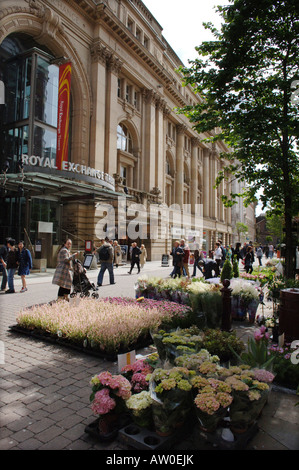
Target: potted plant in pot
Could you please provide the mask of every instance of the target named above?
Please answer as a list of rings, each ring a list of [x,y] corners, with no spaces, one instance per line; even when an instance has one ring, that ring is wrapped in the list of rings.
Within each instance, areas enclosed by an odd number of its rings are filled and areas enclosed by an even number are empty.
[[[191,381],[193,388],[195,411],[201,429],[206,432],[214,432],[217,428],[222,420],[224,419],[233,400],[231,385],[225,383],[224,381],[213,378],[207,378],[200,376],[195,376]]]
[[[177,427],[183,424],[189,416],[192,405],[192,393],[191,395],[192,386],[189,379],[196,373],[182,367],[174,367],[171,369],[166,369],[158,368],[148,377],[149,381],[149,390],[153,399],[152,408],[154,425],[157,434],[161,436],[171,435]]]
[[[274,377],[269,371],[263,370],[256,371],[249,368],[239,367],[234,367],[229,370],[230,375],[225,378],[225,383],[231,386],[232,392],[233,400],[230,406],[229,416],[230,418],[230,425],[232,432],[239,434],[247,431],[252,424],[258,419],[267,401],[270,388],[268,383],[271,383]]]
[[[150,392],[144,390],[144,391],[133,395],[126,401],[126,405],[128,409],[135,424],[139,425],[140,427],[144,427],[148,429],[151,429],[153,425],[152,412],[152,403],[153,401]]]
[[[104,440],[114,438],[118,431],[120,417],[126,410],[126,406],[125,401],[131,397],[131,384],[126,378],[121,375],[113,375],[109,372],[106,371],[94,376],[91,380],[92,392],[90,396],[91,408],[93,412],[98,418],[97,422],[99,437]]]

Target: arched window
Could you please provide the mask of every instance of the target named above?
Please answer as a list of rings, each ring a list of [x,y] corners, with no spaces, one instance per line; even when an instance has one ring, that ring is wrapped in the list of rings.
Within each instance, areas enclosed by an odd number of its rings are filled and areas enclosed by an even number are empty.
[[[128,153],[132,153],[132,138],[126,126],[122,124],[119,124],[117,128],[117,149],[128,152]]]

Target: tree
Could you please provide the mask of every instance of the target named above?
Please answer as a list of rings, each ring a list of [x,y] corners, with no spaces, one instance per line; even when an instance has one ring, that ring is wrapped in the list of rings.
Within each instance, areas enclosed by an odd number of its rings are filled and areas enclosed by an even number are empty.
[[[230,0],[230,5],[218,8],[218,12],[222,15],[224,22],[219,33],[210,23],[204,25],[214,33],[215,40],[202,43],[197,49],[200,57],[189,63],[190,67],[181,67],[184,84],[193,86],[196,92],[201,95],[202,101],[198,105],[182,108],[178,111],[186,115],[199,133],[209,132],[212,144],[222,139],[230,148],[232,153],[220,154],[221,158],[225,159],[225,168],[218,176],[216,184],[220,184],[224,178],[228,180],[233,177],[244,184],[245,188],[242,195],[246,204],[256,200],[256,194],[262,189],[261,202],[273,213],[284,215],[286,234],[286,258],[285,273],[287,277],[292,277],[294,272],[294,246],[292,238],[292,216],[299,214],[299,160],[298,156],[299,110],[298,91],[295,87],[299,85],[299,5],[297,0],[261,0],[257,3],[250,0]],[[236,193],[222,198],[226,205],[233,205]]]
[[[266,228],[270,235],[271,235],[277,239],[279,239],[280,243],[282,242],[283,232],[283,220],[282,216],[279,216],[275,214],[268,216],[266,213]]]
[[[241,222],[237,222],[236,224],[236,228],[238,235],[239,239],[241,235],[242,234],[246,235],[244,234],[248,233],[248,226],[245,224]]]

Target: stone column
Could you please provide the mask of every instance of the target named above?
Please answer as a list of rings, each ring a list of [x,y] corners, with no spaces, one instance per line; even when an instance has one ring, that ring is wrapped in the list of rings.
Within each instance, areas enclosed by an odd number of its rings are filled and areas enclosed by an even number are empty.
[[[145,90],[143,95],[144,99],[144,131],[145,129],[144,138],[143,166],[144,182],[144,187],[145,191],[150,192],[155,185],[156,167],[156,159],[155,155],[156,149],[156,127],[155,123],[156,115],[156,92],[153,90]]]
[[[198,170],[199,172],[198,163],[198,148],[200,141],[196,138],[192,138],[191,142],[192,146],[191,153],[191,212],[195,214],[195,207],[197,203],[198,189]]]
[[[209,156],[210,152],[208,148],[203,149],[203,179],[202,183],[203,189],[203,216],[206,217],[210,217],[209,203],[210,197],[210,169]]]
[[[91,119],[90,152],[90,165],[99,170],[104,171],[104,154],[103,149],[105,138],[105,120],[106,98],[106,62],[109,55],[108,49],[99,42],[101,41],[96,41],[91,47],[91,73],[92,101],[93,110]]]
[[[112,175],[117,172],[117,131],[118,119],[117,99],[118,79],[118,75],[122,65],[121,60],[112,54],[107,61],[107,73],[106,96],[105,122],[106,120],[105,130],[104,171],[109,174]]]
[[[179,205],[181,209],[183,208],[184,196],[184,135],[187,129],[186,125],[181,124],[177,126],[177,131],[176,154],[176,192],[175,203]]]
[[[156,148],[155,171],[155,187],[156,187],[163,191],[164,185],[165,170],[166,158],[165,139],[164,124],[164,118],[163,113],[165,105],[165,101],[159,97],[156,101]]]

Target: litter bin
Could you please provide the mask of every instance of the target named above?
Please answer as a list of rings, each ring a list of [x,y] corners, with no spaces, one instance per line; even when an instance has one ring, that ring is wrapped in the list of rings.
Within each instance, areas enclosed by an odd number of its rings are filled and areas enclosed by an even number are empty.
[[[290,342],[295,340],[299,340],[299,288],[290,288],[281,290],[280,295],[279,323],[279,331],[280,335],[284,333],[285,337],[285,341]]]

